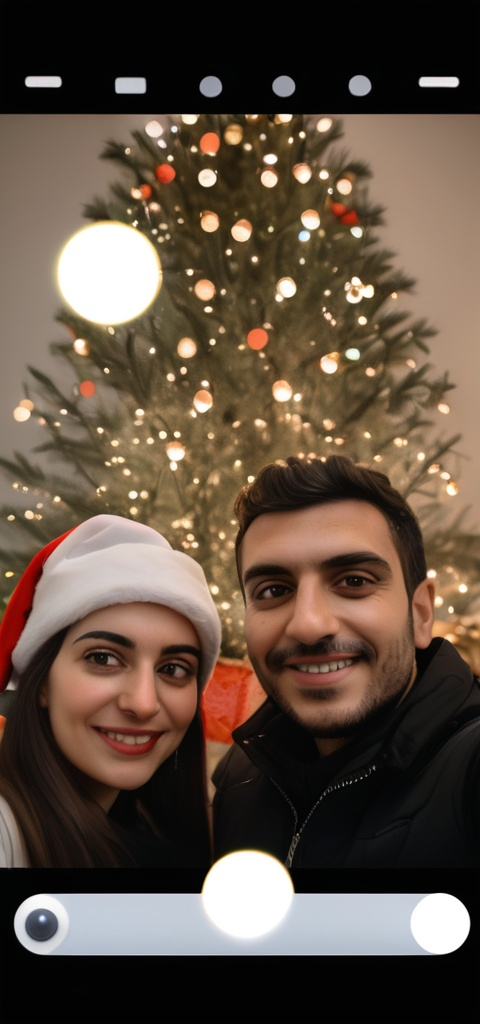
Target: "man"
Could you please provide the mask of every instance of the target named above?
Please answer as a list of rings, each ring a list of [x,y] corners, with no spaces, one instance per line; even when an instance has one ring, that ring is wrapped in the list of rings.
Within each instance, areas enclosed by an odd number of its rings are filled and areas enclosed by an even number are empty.
[[[239,524],[236,546],[238,572],[246,607],[245,627],[248,656],[268,698],[248,721],[233,731],[233,744],[215,769],[214,825],[216,858],[239,848],[263,849],[293,868],[470,868],[480,866],[480,687],[470,668],[448,641],[432,638],[434,585],[428,576],[422,537],[416,516],[385,475],[359,466],[343,456],[324,459],[290,457],[286,463],[267,465],[237,497],[235,510]]]

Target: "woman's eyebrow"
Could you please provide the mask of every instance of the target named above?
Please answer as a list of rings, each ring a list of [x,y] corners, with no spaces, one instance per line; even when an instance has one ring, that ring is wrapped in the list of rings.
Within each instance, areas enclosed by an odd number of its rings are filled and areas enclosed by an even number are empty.
[[[100,639],[112,642],[127,648],[132,649],[136,646],[135,642],[124,636],[111,631],[97,630],[93,630],[81,635],[72,642],[75,643],[85,639]],[[193,645],[185,644],[173,644],[165,647],[161,654],[175,654],[190,653],[200,661],[201,651]]]
[[[192,645],[186,644],[175,644],[167,646],[163,649],[162,654],[176,654],[189,653],[196,657],[199,661],[201,656],[201,650]]]
[[[101,639],[112,642],[127,648],[131,648],[135,647],[134,642],[123,635],[108,631],[100,630],[94,630],[81,635],[72,642],[76,643],[85,639]]]

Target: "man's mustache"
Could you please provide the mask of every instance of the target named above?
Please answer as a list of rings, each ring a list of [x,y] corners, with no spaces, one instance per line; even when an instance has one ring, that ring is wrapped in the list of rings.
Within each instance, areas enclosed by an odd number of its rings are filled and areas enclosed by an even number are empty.
[[[299,643],[291,647],[278,649],[269,652],[266,658],[267,667],[272,670],[277,670],[283,667],[285,661],[300,661],[304,658],[324,656],[363,657],[371,660],[375,653],[373,647],[364,640],[354,640],[350,641],[320,641],[312,645],[308,645]]]

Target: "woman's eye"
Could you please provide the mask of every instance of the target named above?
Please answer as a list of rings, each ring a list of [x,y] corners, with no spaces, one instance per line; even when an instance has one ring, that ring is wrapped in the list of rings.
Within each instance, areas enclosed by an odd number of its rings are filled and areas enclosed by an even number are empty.
[[[85,655],[85,659],[89,662],[102,667],[109,667],[118,664],[118,659],[112,652],[101,650],[97,651],[89,652]]]
[[[172,678],[178,680],[186,679],[196,675],[196,670],[191,666],[171,662],[173,663],[167,663],[159,667],[158,671],[162,674],[167,675]]]

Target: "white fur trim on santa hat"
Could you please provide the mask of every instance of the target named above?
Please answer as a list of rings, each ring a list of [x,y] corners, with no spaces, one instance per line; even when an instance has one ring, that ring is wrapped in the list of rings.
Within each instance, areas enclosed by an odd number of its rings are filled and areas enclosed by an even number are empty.
[[[143,601],[164,605],[181,613],[192,622],[199,636],[202,654],[199,686],[204,686],[211,676],[220,651],[221,635],[220,620],[202,568],[192,557],[171,547],[165,538],[151,527],[117,516],[104,514],[93,517],[74,529],[48,557],[36,588],[31,612],[12,655],[12,663],[16,673],[22,672],[43,643],[63,628],[71,625],[97,609],[111,605]]]

